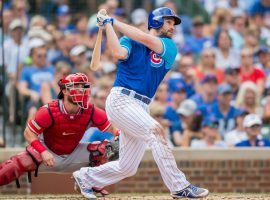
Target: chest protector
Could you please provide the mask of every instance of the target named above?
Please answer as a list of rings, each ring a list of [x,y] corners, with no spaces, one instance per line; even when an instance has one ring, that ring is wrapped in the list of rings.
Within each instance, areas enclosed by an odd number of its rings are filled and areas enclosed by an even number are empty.
[[[93,104],[89,105],[88,109],[83,109],[81,114],[71,115],[73,114],[65,114],[61,112],[59,105],[59,101],[53,101],[48,104],[49,112],[52,118],[52,124],[49,128],[45,130],[43,134],[45,143],[50,150],[59,155],[69,154],[73,152],[76,147],[83,136],[91,121],[94,112],[94,108]]]

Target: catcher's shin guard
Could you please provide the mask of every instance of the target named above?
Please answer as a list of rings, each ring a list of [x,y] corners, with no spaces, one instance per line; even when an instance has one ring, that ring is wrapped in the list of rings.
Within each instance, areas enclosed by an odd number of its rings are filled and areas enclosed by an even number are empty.
[[[41,155],[31,146],[28,146],[25,151],[18,154],[12,157],[1,164],[0,165],[0,186],[8,184],[16,179],[16,183],[18,188],[20,187],[19,180],[18,178],[26,172],[28,172],[28,179],[30,183],[31,181],[31,172],[35,170],[35,176],[37,176],[38,170],[38,168],[42,161]]]

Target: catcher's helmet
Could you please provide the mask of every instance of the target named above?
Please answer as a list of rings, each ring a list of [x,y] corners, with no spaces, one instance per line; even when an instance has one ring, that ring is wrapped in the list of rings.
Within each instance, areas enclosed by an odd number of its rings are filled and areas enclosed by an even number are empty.
[[[152,28],[156,29],[161,28],[164,22],[164,17],[173,17],[175,21],[175,25],[177,25],[181,23],[181,19],[174,13],[174,11],[167,7],[162,7],[154,10],[149,14],[148,21],[148,29]]]
[[[60,80],[58,84],[60,88],[61,91],[60,92],[58,95],[58,99],[62,99],[64,96],[62,90],[65,89],[69,90],[69,95],[70,95],[73,102],[78,104],[81,108],[86,109],[88,108],[88,103],[90,96],[90,83],[87,76],[85,74],[81,73],[74,73],[76,74],[71,74],[67,76]],[[77,86],[80,85],[80,87]]]

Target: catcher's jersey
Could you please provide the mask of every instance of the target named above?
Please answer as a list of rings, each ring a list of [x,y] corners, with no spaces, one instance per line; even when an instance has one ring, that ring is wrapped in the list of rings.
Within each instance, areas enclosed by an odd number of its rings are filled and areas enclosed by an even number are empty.
[[[160,38],[163,45],[163,51],[160,55],[154,52],[142,44],[135,41],[125,36],[120,39],[120,45],[128,50],[128,57],[124,60],[120,60],[118,63],[118,67],[115,81],[114,86],[122,87],[133,90],[140,94],[144,95],[150,98],[154,96],[158,86],[172,66],[174,62],[177,52],[176,46],[172,40],[168,38]]]
[[[41,107],[37,112],[34,118],[30,120],[27,125],[29,129],[33,132],[38,135],[42,133],[43,135],[44,141],[47,147],[58,155],[69,154],[75,149],[82,137],[87,127],[96,127],[103,132],[106,131],[111,124],[108,120],[105,111],[96,107],[93,107],[93,105],[89,104],[89,109],[85,110],[80,109],[77,114],[68,114],[61,100],[58,100],[59,103],[56,108],[58,108],[56,111],[52,112],[51,106],[46,105]],[[91,113],[86,111],[91,110]],[[87,117],[85,122],[85,118]],[[55,103],[51,102],[49,103]]]

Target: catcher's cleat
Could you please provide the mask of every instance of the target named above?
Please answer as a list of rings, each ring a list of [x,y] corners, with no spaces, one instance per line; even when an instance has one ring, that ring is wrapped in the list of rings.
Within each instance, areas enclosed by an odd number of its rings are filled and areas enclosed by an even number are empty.
[[[99,189],[101,188],[92,187],[94,188],[92,188],[95,193],[99,193],[100,194],[104,197],[104,196],[109,195],[109,192],[103,188]]]
[[[73,171],[73,176],[75,180],[74,190],[75,188],[75,190],[80,192],[85,198],[92,200],[96,200],[97,198],[94,194],[93,190],[91,188],[87,188],[83,183],[81,177],[80,179],[79,171],[75,171],[74,173]]]
[[[174,192],[176,193],[171,193],[171,195],[174,199],[183,198],[202,198],[208,196],[209,192],[208,190],[203,188],[197,187],[193,185],[190,185],[184,189],[180,191]]]

